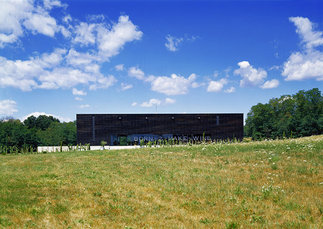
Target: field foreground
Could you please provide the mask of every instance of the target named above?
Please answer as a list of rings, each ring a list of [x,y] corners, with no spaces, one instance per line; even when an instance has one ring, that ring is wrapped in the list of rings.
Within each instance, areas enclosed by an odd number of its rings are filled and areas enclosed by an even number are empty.
[[[61,153],[21,155],[0,155],[0,227],[21,228],[170,228],[247,228],[252,227],[273,228],[323,228],[323,135],[299,139],[241,143],[201,145],[197,146],[183,146],[110,151],[65,152]]]

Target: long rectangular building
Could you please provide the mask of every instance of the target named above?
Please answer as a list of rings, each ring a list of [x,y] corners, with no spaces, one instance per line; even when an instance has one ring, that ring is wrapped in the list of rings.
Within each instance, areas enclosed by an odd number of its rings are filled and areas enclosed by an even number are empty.
[[[207,141],[222,139],[231,139],[235,138],[239,139],[243,138],[243,113],[227,114],[201,113],[203,114],[77,114],[77,142],[83,144],[100,145],[100,141],[105,141],[110,145],[124,145],[139,144],[140,141],[155,141],[161,139],[172,139],[184,142],[191,141],[203,141],[202,137]]]

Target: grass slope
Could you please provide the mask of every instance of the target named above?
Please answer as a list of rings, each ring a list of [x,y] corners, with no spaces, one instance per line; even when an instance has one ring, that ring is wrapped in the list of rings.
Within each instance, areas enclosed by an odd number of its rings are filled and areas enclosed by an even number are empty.
[[[0,227],[23,228],[127,228],[238,228],[242,227],[287,228],[323,228],[323,176],[322,171],[323,153],[323,135],[299,139],[257,142],[158,148],[147,148],[135,150],[112,151],[72,152],[26,155],[10,155],[0,156]]]

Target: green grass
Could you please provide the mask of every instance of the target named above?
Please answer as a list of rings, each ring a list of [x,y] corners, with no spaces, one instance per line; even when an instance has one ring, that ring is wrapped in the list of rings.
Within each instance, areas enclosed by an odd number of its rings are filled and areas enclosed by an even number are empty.
[[[0,227],[19,228],[144,228],[275,228],[323,228],[323,222],[323,153],[323,135],[299,139],[241,143],[182,146],[113,151],[91,151],[20,155],[0,155]]]

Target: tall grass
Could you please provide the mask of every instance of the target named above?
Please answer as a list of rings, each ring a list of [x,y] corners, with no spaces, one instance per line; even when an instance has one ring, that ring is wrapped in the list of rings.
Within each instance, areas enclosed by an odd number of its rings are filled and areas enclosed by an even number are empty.
[[[322,171],[323,153],[323,135],[299,139],[240,143],[225,143],[178,146],[153,147],[116,151],[83,151],[42,154],[16,154],[0,156],[0,226],[15,228],[146,228],[251,228],[322,228],[323,200],[323,176]]]

